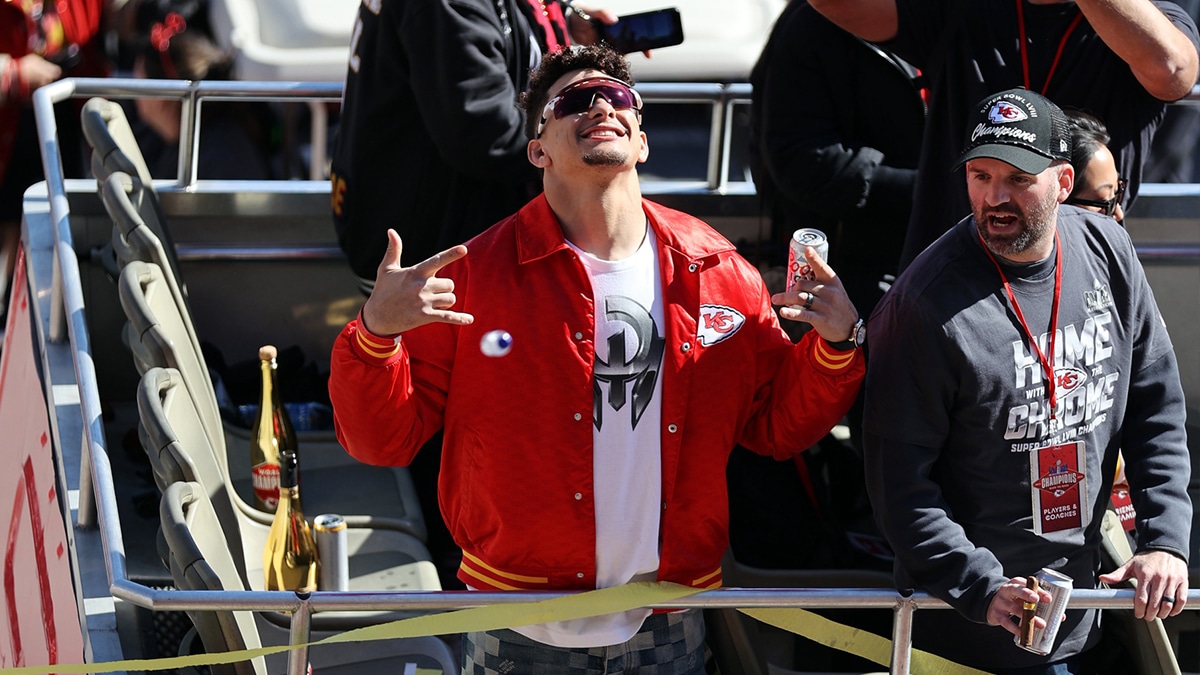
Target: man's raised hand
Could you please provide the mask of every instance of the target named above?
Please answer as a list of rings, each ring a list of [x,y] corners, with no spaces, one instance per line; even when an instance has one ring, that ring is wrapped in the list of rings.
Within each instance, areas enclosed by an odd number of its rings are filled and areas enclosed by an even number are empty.
[[[368,332],[383,336],[399,334],[420,326],[436,322],[464,325],[473,324],[473,315],[450,310],[456,301],[454,281],[436,276],[443,267],[466,256],[467,248],[462,245],[454,246],[410,267],[401,266],[402,240],[394,230],[388,229],[388,248],[378,268],[374,289],[362,309],[362,319]]]

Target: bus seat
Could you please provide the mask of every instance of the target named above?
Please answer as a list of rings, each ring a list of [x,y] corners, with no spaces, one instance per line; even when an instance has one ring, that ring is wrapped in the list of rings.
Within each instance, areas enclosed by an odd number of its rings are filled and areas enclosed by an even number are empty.
[[[199,484],[212,505],[228,548],[247,587],[254,590],[264,590],[265,584],[262,556],[270,526],[254,519],[230,501],[231,492],[200,422],[199,414],[176,369],[151,368],[142,378],[137,393],[140,433],[148,453],[171,456],[159,464],[180,467],[181,479]],[[437,572],[423,543],[407,533],[363,527],[347,527],[349,591],[440,590]],[[412,613],[384,611],[320,612],[313,617],[313,630],[340,630],[404,618]],[[321,473],[302,473],[301,481],[305,487],[320,480]],[[273,623],[288,626],[288,618],[274,614]]]
[[[161,530],[168,549],[168,565],[176,587],[182,590],[245,590],[217,516],[202,486],[194,482],[177,482],[167,488],[160,503]],[[207,652],[216,653],[262,647],[252,613],[244,611],[206,611],[195,610],[187,612]],[[250,660],[210,666],[211,675],[266,675],[266,664],[262,656]]]
[[[246,503],[251,497],[248,460],[249,437],[232,428],[225,429],[204,358],[193,335],[186,310],[158,265],[132,260],[122,272],[118,284],[121,304],[128,320],[126,334],[139,374],[153,367],[177,368],[193,400],[231,493],[233,503],[250,518],[268,526],[272,516]],[[299,434],[301,469],[308,469],[311,477],[305,483],[305,502],[313,514],[336,513],[344,516],[349,526],[403,531],[424,542],[427,530],[411,474],[406,467],[374,467],[351,458],[330,433],[323,438]],[[238,453],[231,463],[231,447]],[[239,470],[236,474],[230,470],[231,464]]]
[[[91,149],[91,168],[103,198],[105,185],[113,174],[119,173],[125,175],[123,180],[128,197],[124,206],[129,207],[160,241],[171,263],[169,272],[178,279],[178,263],[173,239],[170,235],[166,219],[153,186],[152,177],[122,107],[118,104],[96,96],[85,103],[81,113],[81,125],[86,140]],[[122,217],[110,200],[104,199],[105,206],[116,223]],[[115,279],[120,267],[108,270]],[[111,263],[110,254],[106,252],[104,260]]]
[[[167,488],[160,503],[162,529],[167,546],[172,577],[180,590],[246,590],[238,573],[233,556],[225,545],[227,537],[203,486],[195,482],[177,482]],[[433,636],[313,646],[308,649],[309,662],[316,672],[325,673],[373,671],[403,673],[407,664],[438,668],[444,675],[458,675],[457,664],[446,643]],[[262,621],[262,615],[246,611],[216,610],[188,612],[207,653],[219,653],[262,646],[288,644],[289,628]],[[288,653],[284,652],[250,660],[210,667],[212,675],[262,675],[285,672]],[[333,633],[314,629],[309,636],[314,642]]]
[[[91,164],[95,177],[101,182],[113,172],[118,171],[137,177],[141,183],[149,185],[152,178],[149,169],[123,109],[119,104],[100,97],[94,97],[85,102],[81,112],[81,125],[86,140],[92,150]]]
[[[180,298],[186,298],[186,289],[180,276],[177,252],[169,237],[164,222],[157,217],[156,209],[147,207],[146,201],[153,198],[144,184],[122,171],[114,171],[99,183],[99,194],[106,211],[114,224],[111,244],[116,257],[117,272],[132,260],[155,263],[163,267],[164,271],[170,271],[170,277]]]

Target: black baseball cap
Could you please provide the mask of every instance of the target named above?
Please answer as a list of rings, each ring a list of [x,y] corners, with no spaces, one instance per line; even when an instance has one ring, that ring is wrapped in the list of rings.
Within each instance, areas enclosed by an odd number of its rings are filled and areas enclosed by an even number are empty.
[[[1067,117],[1057,105],[1035,92],[1022,88],[1015,88],[994,94],[981,101],[973,110],[968,120],[964,149],[955,167],[962,167],[969,159],[990,158],[1005,162],[1028,174],[1040,174],[1055,160],[1070,160],[1071,134]]]

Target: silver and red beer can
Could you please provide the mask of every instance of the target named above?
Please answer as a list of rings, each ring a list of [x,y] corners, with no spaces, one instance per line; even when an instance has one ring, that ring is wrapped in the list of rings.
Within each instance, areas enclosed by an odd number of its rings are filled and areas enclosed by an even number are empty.
[[[811,265],[805,254],[806,248],[810,246],[814,248],[818,256],[824,261],[828,261],[829,244],[826,235],[820,230],[813,228],[803,228],[795,231],[790,239],[789,246],[787,279],[785,291],[791,292],[795,289],[798,281],[802,279],[811,280],[815,278]]]
[[[1015,636],[1014,643],[1026,650],[1044,656],[1050,654],[1063,616],[1066,610],[1073,585],[1071,578],[1056,571],[1044,568],[1035,575],[1041,588],[1049,592],[1052,599],[1048,602],[1038,602],[1036,616],[1045,620],[1046,628],[1034,629],[1031,643],[1028,645],[1022,644],[1020,636]]]

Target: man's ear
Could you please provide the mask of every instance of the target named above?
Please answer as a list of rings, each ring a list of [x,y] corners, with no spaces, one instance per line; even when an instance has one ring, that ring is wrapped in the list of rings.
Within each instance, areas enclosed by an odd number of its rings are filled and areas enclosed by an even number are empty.
[[[540,139],[532,139],[527,145],[527,156],[530,162],[537,168],[544,169],[550,164],[550,160]]]
[[[1058,202],[1063,203],[1068,199],[1073,191],[1075,176],[1074,168],[1070,163],[1064,162],[1060,168],[1058,177],[1060,189]]]
[[[638,159],[639,163],[643,163],[647,161],[649,153],[648,140],[646,133],[643,131],[638,131],[641,139],[641,147]]]

